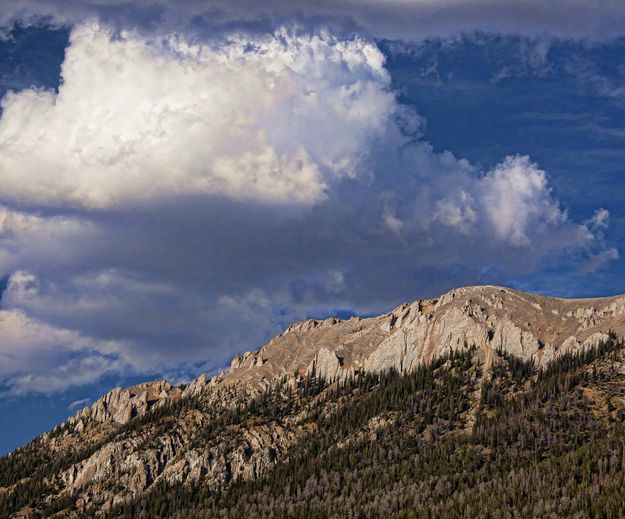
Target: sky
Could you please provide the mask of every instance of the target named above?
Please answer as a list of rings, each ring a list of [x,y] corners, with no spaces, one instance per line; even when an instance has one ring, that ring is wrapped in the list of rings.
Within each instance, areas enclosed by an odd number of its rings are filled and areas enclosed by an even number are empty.
[[[317,2],[186,1],[60,1],[0,2],[0,397],[0,455],[22,444],[67,418],[111,388],[164,377],[179,384],[204,372],[216,375],[237,353],[258,348],[294,321],[312,317],[370,315],[462,285],[501,284],[548,295],[578,297],[625,293],[623,140],[625,136],[625,4],[607,1],[600,11],[591,1],[384,0]]]

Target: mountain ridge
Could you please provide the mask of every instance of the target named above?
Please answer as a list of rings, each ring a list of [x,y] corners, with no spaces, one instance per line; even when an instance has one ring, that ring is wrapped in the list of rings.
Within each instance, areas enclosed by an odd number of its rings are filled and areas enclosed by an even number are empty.
[[[306,319],[293,323],[258,350],[248,351],[234,356],[229,368],[209,380],[204,373],[180,390],[164,379],[135,385],[130,388],[114,388],[68,420],[76,422],[90,414],[88,410],[93,408],[92,414],[97,417],[107,416],[111,399],[115,408],[113,420],[123,424],[155,405],[197,393],[203,386],[242,383],[265,389],[282,376],[293,374],[281,364],[285,359],[294,362],[299,375],[313,372],[324,378],[347,377],[356,370],[373,371],[394,368],[401,372],[412,368],[420,362],[431,360],[443,351],[438,347],[429,351],[413,352],[416,356],[405,366],[396,360],[407,357],[396,340],[383,341],[407,327],[409,317],[432,315],[434,322],[441,307],[446,312],[460,307],[463,311],[462,315],[454,315],[444,323],[449,333],[448,337],[438,336],[438,343],[453,347],[464,346],[465,341],[484,346],[497,337],[488,340],[489,332],[500,331],[499,341],[494,344],[527,360],[538,360],[538,364],[543,365],[557,356],[576,349],[595,345],[607,338],[609,331],[625,336],[625,295],[582,298],[562,298],[539,295],[495,285],[474,285],[453,289],[436,298],[415,300],[411,303],[403,303],[388,312],[373,317],[342,319],[331,316],[324,319]],[[567,335],[559,334],[560,341],[549,340],[548,331],[523,329],[508,316],[498,323],[488,323],[488,316],[484,315],[484,305],[497,309],[504,306],[510,314],[512,310],[510,302],[516,300],[527,308],[550,311],[560,319],[568,318],[578,330],[563,326],[571,334]],[[337,334],[330,334],[332,339],[343,337],[348,339],[333,349],[326,338],[315,338],[313,348],[319,350],[312,358],[306,348],[298,348],[305,361],[294,360],[292,334],[319,333],[337,325],[349,328]],[[350,337],[364,327],[370,327],[373,333],[367,335],[367,340],[378,341],[373,348],[348,348]],[[163,394],[148,405],[142,400],[153,387]],[[465,317],[483,323],[476,329]],[[285,358],[275,354],[276,350],[288,350]],[[422,343],[431,337],[422,335],[414,338]],[[136,397],[132,395],[132,389],[143,387]],[[277,370],[271,370],[271,364],[278,364]],[[417,323],[417,328],[423,328],[423,323]],[[504,301],[501,295],[511,296]],[[382,333],[375,336],[378,328]],[[422,331],[411,329],[411,333]],[[504,341],[503,334],[509,334]]]
[[[495,285],[457,288],[438,298],[405,303],[382,315],[366,318],[307,320],[291,325],[259,350],[235,356],[230,368],[209,380],[204,374],[185,386],[174,386],[163,380],[112,390],[51,431],[0,460],[0,503],[6,498],[23,517],[39,517],[38,510],[54,510],[63,517],[107,516],[143,500],[161,488],[185,488],[202,483],[202,490],[218,495],[246,481],[258,481],[290,460],[323,432],[324,423],[369,401],[388,384],[397,384],[409,402],[424,383],[429,388],[431,404],[415,403],[413,421],[406,422],[394,411],[375,412],[346,438],[337,438],[331,449],[349,449],[396,427],[428,445],[452,434],[472,439],[487,418],[485,410],[494,387],[503,395],[494,399],[501,404],[528,391],[544,371],[590,352],[589,362],[600,355],[622,355],[615,338],[625,336],[625,296],[568,300],[534,295]],[[618,358],[610,363],[610,376],[619,379],[625,371],[625,359]],[[500,386],[491,386],[500,377],[503,381]],[[351,388],[342,397],[340,388]],[[354,428],[349,422],[341,427]]]

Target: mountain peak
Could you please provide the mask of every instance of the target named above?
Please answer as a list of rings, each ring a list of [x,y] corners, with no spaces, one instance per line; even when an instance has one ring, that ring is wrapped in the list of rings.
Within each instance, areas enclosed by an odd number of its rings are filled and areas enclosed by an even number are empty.
[[[610,331],[625,332],[625,296],[581,299],[554,298],[526,293],[502,286],[483,285],[457,288],[438,297],[401,304],[390,312],[371,318],[308,320],[296,323],[257,352],[248,352],[234,359],[230,369],[219,378],[221,384],[243,383],[263,387],[284,376],[303,375],[312,371],[323,377],[348,377],[358,371],[378,372],[391,368],[406,372],[449,351],[475,346],[485,359],[499,349],[542,366],[564,353],[597,344],[608,337]]]

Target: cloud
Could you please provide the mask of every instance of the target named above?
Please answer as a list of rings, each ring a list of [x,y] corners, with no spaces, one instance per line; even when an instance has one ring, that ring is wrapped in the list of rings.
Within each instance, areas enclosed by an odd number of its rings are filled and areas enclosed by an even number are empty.
[[[451,197],[447,197],[440,200],[436,203],[436,210],[434,214],[434,219],[448,226],[456,229],[463,234],[468,234],[472,231],[477,218],[477,214],[474,208],[474,201],[472,196],[463,190]]]
[[[24,23],[34,23],[43,18],[58,24],[73,25],[95,16],[111,24],[142,28],[148,32],[182,30],[198,33],[202,29],[219,36],[236,26],[258,31],[267,30],[295,20],[308,25],[323,23],[347,34],[355,31],[378,38],[413,40],[455,37],[476,32],[512,34],[531,37],[554,36],[558,38],[586,38],[597,40],[616,38],[624,34],[625,8],[620,0],[609,0],[602,2],[600,10],[591,0],[568,0],[564,2],[546,2],[538,0],[417,0],[408,2],[404,0],[350,0],[306,2],[302,0],[271,0],[259,3],[248,0],[187,0],[179,2],[168,0],[145,0],[134,2],[123,0],[88,1],[82,0],[34,0],[24,3],[2,0],[0,21],[5,27],[20,19]]]
[[[74,412],[79,409],[88,405],[92,402],[90,398],[84,398],[77,400],[73,401],[68,405],[68,409],[70,412]]]
[[[607,228],[609,224],[609,219],[610,215],[609,211],[603,208],[595,210],[592,216],[587,222],[588,226],[593,229],[598,229]]]
[[[252,42],[236,35],[218,47],[193,45],[175,35],[148,41],[127,30],[118,35],[94,21],[73,29],[62,70],[62,83],[57,92],[28,89],[6,95],[2,102],[3,115],[0,121],[0,175],[3,180],[0,196],[6,201],[28,202],[55,207],[69,204],[97,208],[170,194],[211,194],[261,202],[309,205],[322,201],[330,183],[343,176],[354,176],[367,151],[365,145],[381,133],[395,105],[381,53],[375,46],[357,38],[340,42],[325,32],[299,37],[285,30]]]
[[[529,157],[514,156],[516,157],[506,157],[504,161],[480,180],[482,195],[481,202],[497,237],[514,245],[531,245],[530,232],[536,233],[536,226],[543,227],[555,226],[566,221],[567,217],[552,196],[547,181],[546,173],[538,168],[536,164],[531,163]]]
[[[579,272],[583,274],[589,274],[605,268],[610,262],[620,259],[620,254],[616,248],[608,248],[592,256],[580,266]]]
[[[33,393],[52,393],[91,382],[109,373],[119,373],[124,371],[123,366],[113,358],[108,358],[98,350],[105,351],[113,345],[96,341],[75,331],[56,327],[30,318],[20,310],[1,310],[0,315],[0,332],[3,338],[0,348],[0,357],[2,361],[0,368],[0,379],[2,383],[0,394],[19,395]]]
[[[498,281],[493,271],[509,276],[539,272],[555,262],[573,271],[586,261],[610,261],[619,255],[605,244],[600,231],[608,217],[598,212],[586,222],[573,222],[550,188],[548,175],[528,157],[511,155],[485,170],[449,152],[438,153],[420,136],[421,118],[400,103],[376,44],[360,37],[341,38],[327,29],[311,32],[294,27],[256,35],[234,31],[218,41],[200,41],[179,32],[146,36],[135,30],[117,31],[100,22],[90,21],[73,28],[58,92],[30,88],[5,96],[0,121],[0,277],[9,277],[0,306],[9,339],[0,348],[0,378],[7,393],[55,392],[114,373],[173,374],[180,380],[202,368],[211,371],[227,364],[233,354],[260,345],[293,320],[345,309],[362,313],[380,311],[406,300],[436,294],[457,284]]]

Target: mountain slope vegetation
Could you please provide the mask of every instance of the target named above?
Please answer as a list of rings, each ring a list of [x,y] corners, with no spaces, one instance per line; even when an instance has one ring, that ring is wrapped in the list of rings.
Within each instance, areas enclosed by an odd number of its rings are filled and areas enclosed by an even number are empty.
[[[0,460],[0,517],[39,517],[371,517],[620,517],[625,501],[625,344],[614,335],[592,348],[562,355],[542,368],[498,349],[487,366],[476,347],[468,344],[404,374],[391,369],[378,373],[359,372],[338,380],[325,380],[312,373],[294,378],[284,377],[261,392],[242,392],[231,386],[166,403],[123,425],[88,424],[80,434],[81,442],[70,441],[74,433],[67,425]],[[73,487],[66,482],[104,448],[115,466],[116,446],[131,443],[138,459],[154,451],[162,463],[128,494],[129,480],[115,478],[103,463],[89,474],[92,496],[85,495],[83,484]],[[195,460],[199,472],[181,470],[181,460]],[[176,466],[180,477],[163,477]],[[101,499],[118,494],[122,499]]]

